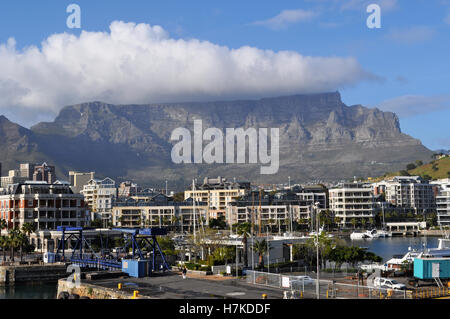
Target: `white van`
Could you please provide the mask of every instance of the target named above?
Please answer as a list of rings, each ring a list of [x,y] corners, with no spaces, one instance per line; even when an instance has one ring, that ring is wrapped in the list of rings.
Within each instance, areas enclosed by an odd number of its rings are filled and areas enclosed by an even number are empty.
[[[376,277],[373,282],[374,286],[377,287],[391,289],[403,290],[407,287],[403,284],[393,279],[378,277]]]

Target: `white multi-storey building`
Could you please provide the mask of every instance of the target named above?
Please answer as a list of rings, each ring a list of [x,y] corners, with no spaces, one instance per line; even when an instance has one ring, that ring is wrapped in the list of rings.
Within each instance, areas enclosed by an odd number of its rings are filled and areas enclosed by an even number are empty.
[[[105,223],[111,222],[111,214],[112,206],[113,202],[117,195],[117,189],[115,185],[115,181],[109,178],[106,178],[102,180],[95,179],[91,179],[83,188],[81,192],[84,196],[86,202],[94,216],[92,217],[103,219]]]
[[[115,203],[112,209],[112,222],[114,226],[127,227],[152,227],[166,227],[183,231],[193,231],[194,225],[197,231],[201,226],[206,227],[206,221],[207,207],[206,203],[202,203],[198,202],[194,204],[191,199],[181,202],[172,202],[169,198],[162,194],[158,194],[148,201],[141,201],[132,199],[128,199],[124,201]]]
[[[435,200],[433,192],[433,185],[424,180],[418,176],[396,176],[392,178],[375,184],[378,193],[385,193],[385,201],[396,207],[414,210],[416,214],[430,212],[434,210],[435,206]]]
[[[195,191],[191,190],[184,191],[185,199],[192,198],[197,202],[206,202],[208,205],[208,212],[207,216],[208,222],[210,218],[225,217],[227,205],[234,200],[246,194],[250,187],[250,183],[228,182],[225,178],[219,177],[215,179],[205,178],[203,184],[197,185],[196,184]]]
[[[374,206],[374,197],[372,189],[360,183],[343,183],[337,186],[339,187],[329,189],[329,206],[334,216],[340,218],[340,224],[345,227],[350,227],[352,224],[352,219],[356,219],[360,223],[364,218],[367,222],[370,218],[374,218],[376,212]]]
[[[444,226],[450,226],[450,178],[446,178],[448,179],[442,179],[429,183],[436,187],[435,197],[436,205],[436,209],[438,221],[438,224]]]

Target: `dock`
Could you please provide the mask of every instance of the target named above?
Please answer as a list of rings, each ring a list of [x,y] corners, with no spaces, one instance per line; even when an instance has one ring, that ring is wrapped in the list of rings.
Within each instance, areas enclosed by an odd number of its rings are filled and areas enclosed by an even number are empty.
[[[91,299],[136,299],[136,297],[143,299],[261,299],[263,294],[267,295],[268,299],[283,299],[283,292],[279,289],[268,287],[261,287],[250,285],[241,280],[237,280],[231,277],[213,276],[203,276],[188,274],[187,278],[183,280],[180,273],[174,272],[149,277],[139,278],[130,277],[93,280],[83,280],[78,288],[73,288],[69,287],[69,283],[64,279],[58,280],[58,298],[62,297],[65,292],[66,295],[76,295],[80,297],[87,297]]]

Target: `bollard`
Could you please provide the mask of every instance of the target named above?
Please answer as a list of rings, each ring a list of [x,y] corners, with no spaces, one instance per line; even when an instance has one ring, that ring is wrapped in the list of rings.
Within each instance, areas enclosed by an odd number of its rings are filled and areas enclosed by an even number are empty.
[[[133,296],[132,299],[135,299],[139,297],[139,291],[138,290],[134,290],[133,292]]]
[[[329,291],[327,289],[326,293],[326,297],[328,300],[329,296]]]
[[[300,294],[300,298],[303,298],[303,291],[301,291]]]
[[[118,283],[118,290],[121,290],[122,288],[122,283]]]

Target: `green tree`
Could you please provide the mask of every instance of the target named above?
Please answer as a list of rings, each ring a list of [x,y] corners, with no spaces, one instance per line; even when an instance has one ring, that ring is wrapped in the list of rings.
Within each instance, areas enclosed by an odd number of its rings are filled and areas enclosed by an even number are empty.
[[[19,236],[19,232],[15,229],[11,231],[8,238],[8,245],[10,248],[10,260],[14,262],[15,261],[14,257],[15,253],[15,249],[21,246],[22,242],[22,240]]]
[[[356,227],[358,224],[358,220],[356,218],[352,218],[350,222],[353,226],[354,229],[356,229]]]
[[[237,228],[237,233],[238,235],[243,237],[242,241],[243,247],[243,253],[244,263],[244,267],[247,267],[248,265],[248,258],[247,243],[247,239],[250,234],[251,230],[251,224],[247,222],[243,222],[245,223],[240,223]]]
[[[319,221],[321,225],[325,225],[327,230],[329,230],[331,225],[332,225],[332,217],[331,212],[327,209],[328,210],[324,210],[319,213]]]
[[[9,241],[7,236],[0,236],[0,247],[2,248],[3,254],[3,261],[6,261],[6,251],[9,245]]]
[[[269,244],[267,243],[265,239],[263,239],[263,240],[255,242],[252,247],[252,250],[258,254],[259,258],[259,263],[258,267],[262,269],[263,267],[264,269],[264,256],[271,248]]]
[[[218,229],[226,229],[226,224],[225,217],[223,216],[219,216],[219,217],[215,219],[213,218],[209,220],[209,224],[208,227],[213,229],[217,228]]]
[[[90,227],[97,228],[102,228],[103,226],[102,220],[100,219],[96,219],[92,220],[90,224],[92,226]],[[121,221],[121,218],[118,219]]]
[[[415,163],[417,167],[424,165],[422,164],[424,163],[420,160],[416,160]]]
[[[410,170],[412,170],[416,168],[416,165],[412,163],[410,163],[406,165],[406,169],[409,171]]]
[[[366,218],[362,218],[361,221],[361,223],[364,230],[365,228],[367,223],[367,219]]]
[[[22,231],[28,238],[32,232],[33,233],[36,229],[36,225],[33,223],[24,223],[21,228]]]

